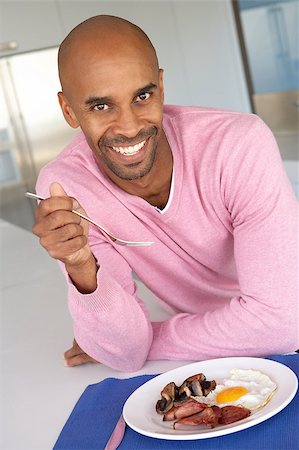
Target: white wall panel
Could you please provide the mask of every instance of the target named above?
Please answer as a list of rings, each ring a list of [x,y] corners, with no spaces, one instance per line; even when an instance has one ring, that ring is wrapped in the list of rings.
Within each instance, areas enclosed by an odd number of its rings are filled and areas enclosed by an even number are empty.
[[[212,1],[199,1],[173,2],[177,27],[177,32],[182,50],[184,71],[188,86],[188,104],[199,105],[213,106],[244,111],[250,111],[250,106],[241,57],[231,4],[229,0],[216,0]]]

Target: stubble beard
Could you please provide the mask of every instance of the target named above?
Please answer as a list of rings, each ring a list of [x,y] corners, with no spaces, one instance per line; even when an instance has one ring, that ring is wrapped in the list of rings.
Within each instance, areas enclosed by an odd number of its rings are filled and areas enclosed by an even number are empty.
[[[157,135],[159,131],[155,128],[154,132],[148,133],[150,132],[144,133],[141,137],[149,138],[149,142],[145,145],[151,145],[152,148],[146,150],[149,152],[147,160],[140,163],[136,163],[128,164],[124,167],[121,167],[114,163],[114,161],[107,157],[106,147],[107,145],[105,141],[100,140],[98,145],[101,155],[99,158],[104,165],[106,165],[111,171],[115,175],[123,180],[131,181],[142,178],[150,172],[154,164],[157,154],[158,140]],[[116,146],[120,143],[125,144],[129,146],[131,144],[129,142],[119,141],[117,143],[113,142],[113,144],[108,146]]]

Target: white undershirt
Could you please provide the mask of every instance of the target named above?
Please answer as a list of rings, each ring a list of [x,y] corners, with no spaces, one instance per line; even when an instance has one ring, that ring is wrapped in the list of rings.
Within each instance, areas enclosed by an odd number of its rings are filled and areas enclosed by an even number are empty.
[[[174,185],[174,168],[173,166],[171,181],[171,185],[169,197],[167,203],[163,209],[158,208],[160,207],[154,206],[154,208],[161,214],[162,214],[166,212],[170,205],[173,197]]]

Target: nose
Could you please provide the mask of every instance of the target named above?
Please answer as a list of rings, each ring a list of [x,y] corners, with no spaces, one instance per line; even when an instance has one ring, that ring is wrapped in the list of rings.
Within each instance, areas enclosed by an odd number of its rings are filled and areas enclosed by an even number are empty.
[[[130,106],[129,107],[120,109],[114,122],[113,129],[113,133],[117,135],[122,135],[128,138],[132,138],[136,136],[140,132],[143,127],[143,122],[134,107]]]

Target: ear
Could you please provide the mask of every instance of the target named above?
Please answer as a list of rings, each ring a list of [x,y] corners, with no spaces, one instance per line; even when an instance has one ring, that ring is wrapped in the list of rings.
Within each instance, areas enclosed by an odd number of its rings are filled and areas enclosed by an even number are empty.
[[[74,112],[71,107],[67,99],[63,93],[64,92],[58,92],[58,98],[61,109],[65,119],[68,124],[73,128],[78,128],[80,124],[79,123]]]
[[[164,101],[164,84],[163,80],[164,70],[160,68],[159,71],[159,86],[161,94],[161,98],[163,104]]]

